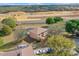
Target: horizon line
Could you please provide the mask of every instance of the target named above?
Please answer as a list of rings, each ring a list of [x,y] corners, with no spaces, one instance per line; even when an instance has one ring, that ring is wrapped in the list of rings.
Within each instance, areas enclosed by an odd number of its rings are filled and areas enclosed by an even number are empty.
[[[0,5],[62,5],[75,4],[79,4],[79,3],[0,3]]]

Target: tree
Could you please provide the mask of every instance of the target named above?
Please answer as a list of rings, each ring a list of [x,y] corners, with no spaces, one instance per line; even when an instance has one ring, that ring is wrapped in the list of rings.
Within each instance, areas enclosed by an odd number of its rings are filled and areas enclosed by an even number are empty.
[[[54,19],[52,17],[48,17],[46,20],[46,24],[51,24],[55,23]]]
[[[76,34],[76,31],[78,34],[79,28],[79,20],[70,20],[66,22],[65,27],[66,32],[73,34]]]
[[[17,34],[19,39],[20,38],[25,38],[27,35],[27,31],[25,30],[16,31],[19,32]]]
[[[63,18],[59,17],[54,17],[55,23],[60,22],[58,21],[63,21]]]
[[[6,18],[2,20],[2,23],[11,27],[12,28],[16,27],[16,22],[14,18],[12,18],[8,17],[10,18]]]
[[[2,38],[0,36],[0,46],[4,45],[2,44],[4,43]]]
[[[65,55],[63,56],[67,55],[71,55],[74,54],[70,52],[75,48],[75,43],[72,39],[71,41],[70,39],[60,35],[55,35],[53,36],[48,38],[47,43],[47,44],[49,47],[54,49],[54,52],[52,52],[52,55]]]
[[[12,33],[12,29],[7,25],[2,24],[2,28],[0,28],[0,36],[4,36],[8,35]]]
[[[59,17],[48,17],[46,20],[46,24],[53,24],[58,22],[63,21],[63,18]]]

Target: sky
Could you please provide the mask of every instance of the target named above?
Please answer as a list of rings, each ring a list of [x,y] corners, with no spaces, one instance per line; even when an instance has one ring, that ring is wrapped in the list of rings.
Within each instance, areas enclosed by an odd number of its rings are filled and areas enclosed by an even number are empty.
[[[79,0],[0,0],[0,3],[40,3],[38,4],[43,3],[79,3]]]

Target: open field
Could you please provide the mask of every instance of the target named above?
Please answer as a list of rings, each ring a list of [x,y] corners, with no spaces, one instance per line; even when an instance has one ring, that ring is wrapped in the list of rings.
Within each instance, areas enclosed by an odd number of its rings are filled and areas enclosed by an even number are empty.
[[[2,14],[0,14],[0,20],[4,19],[2,18],[10,17],[14,17],[18,20],[16,21],[24,21],[37,20],[43,20],[47,18],[48,17],[52,17],[57,16],[65,18],[78,18],[79,14],[79,11],[55,11],[41,12],[23,12],[19,11],[17,12],[10,12]]]

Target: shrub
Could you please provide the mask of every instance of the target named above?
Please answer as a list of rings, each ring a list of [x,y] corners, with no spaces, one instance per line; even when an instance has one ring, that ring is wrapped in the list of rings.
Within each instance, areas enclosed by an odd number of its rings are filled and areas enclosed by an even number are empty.
[[[54,17],[55,23],[60,22],[58,21],[63,21],[63,18],[59,17]]]
[[[51,18],[53,17],[48,17],[46,20],[46,24],[53,24],[58,22],[63,21],[63,18],[59,17],[55,17]]]
[[[46,19],[46,24],[51,24],[55,23],[55,22],[52,17],[50,17]]]

